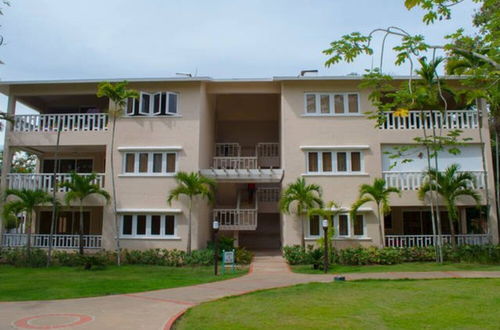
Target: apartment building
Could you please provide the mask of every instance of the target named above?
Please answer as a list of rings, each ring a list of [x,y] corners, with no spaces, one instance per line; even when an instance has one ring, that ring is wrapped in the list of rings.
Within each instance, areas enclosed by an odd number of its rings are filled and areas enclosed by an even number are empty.
[[[400,188],[403,195],[391,197],[392,212],[385,219],[386,244],[390,246],[425,246],[434,244],[429,208],[416,197],[427,165],[421,149],[404,156],[414,161],[394,166],[387,153],[395,146],[414,144],[414,138],[422,135],[422,128],[462,129],[462,137],[471,138],[456,157],[444,151],[439,158],[440,169],[457,162],[462,170],[472,172],[476,180],[470,184],[482,194],[484,205],[487,186],[491,207],[487,214],[479,210],[471,199],[460,200],[460,221],[456,225],[459,244],[498,243],[498,227],[486,108],[467,110],[452,102],[446,114],[425,111],[423,118],[417,110],[405,118],[397,118],[388,112],[386,122],[379,127],[363,113],[375,110],[368,99],[369,90],[358,88],[360,77],[338,77],[275,77],[270,79],[220,80],[206,77],[161,79],[130,79],[129,87],[140,91],[140,99],[128,101],[124,115],[117,120],[115,148],[111,149],[110,121],[105,111],[112,106],[108,99],[95,96],[99,80],[0,82],[0,91],[9,97],[7,112],[15,116],[14,123],[6,123],[5,153],[1,187],[52,190],[57,131],[61,128],[58,177],[60,181],[68,180],[70,171],[86,174],[92,172],[98,173],[97,183],[111,193],[111,156],[113,152],[117,192],[116,199],[120,222],[119,234],[123,249],[165,248],[186,249],[188,204],[182,198],[169,205],[166,201],[169,191],[176,186],[174,175],[179,171],[197,172],[217,180],[216,205],[198,202],[193,213],[193,249],[204,248],[210,239],[212,219],[220,220],[220,234],[235,238],[238,245],[253,249],[277,249],[285,245],[300,244],[303,225],[306,242],[314,243],[322,233],[319,218],[313,217],[302,224],[294,215],[280,214],[277,201],[287,184],[301,177],[322,187],[324,201],[334,201],[340,206],[334,220],[336,247],[381,245],[375,205],[366,204],[352,220],[347,211],[358,196],[359,185],[384,177],[388,185]],[[93,195],[85,201],[84,224],[84,243],[87,249],[113,249],[115,233],[113,207]],[[76,205],[64,206],[57,220],[54,247],[67,249],[78,247],[78,214]],[[50,229],[51,206],[37,208],[33,230],[33,246],[47,247]],[[37,154],[39,160],[35,174],[10,173],[10,160],[15,149]],[[2,246],[20,246],[26,243],[26,233],[3,231]],[[32,115],[15,114],[19,102],[39,112]],[[450,231],[443,207],[442,228],[446,240]],[[485,148],[487,175],[483,171],[481,146]],[[62,199],[65,192],[58,187],[57,196]],[[395,77],[395,81],[406,81],[406,77]]]

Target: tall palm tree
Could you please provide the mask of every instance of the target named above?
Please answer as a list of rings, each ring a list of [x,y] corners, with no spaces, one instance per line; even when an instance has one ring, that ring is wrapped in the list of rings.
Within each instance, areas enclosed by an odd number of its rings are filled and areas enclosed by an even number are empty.
[[[305,248],[304,227],[305,221],[307,218],[308,211],[311,209],[323,207],[323,202],[321,197],[322,193],[320,185],[314,184],[307,184],[304,178],[299,178],[294,182],[288,184],[281,197],[279,204],[281,211],[287,214],[294,213],[299,218],[301,230],[301,246]]]
[[[470,183],[474,181],[474,178],[470,172],[459,172],[459,164],[452,164],[443,172],[437,171],[434,169],[429,169],[427,174],[426,181],[420,188],[418,194],[419,197],[422,201],[430,190],[432,185],[434,191],[435,189],[445,202],[448,213],[449,224],[450,228],[452,245],[455,246],[455,233],[454,222],[457,222],[459,218],[457,204],[458,198],[462,196],[471,196],[478,205],[481,201],[481,197],[478,192],[470,188]]]
[[[379,231],[382,247],[385,247],[384,218],[384,217],[390,210],[389,198],[391,193],[395,193],[399,194],[401,193],[399,189],[394,187],[386,187],[386,181],[381,178],[375,178],[375,179],[372,185],[368,184],[363,184],[360,186],[358,199],[352,204],[350,215],[353,220],[359,208],[363,205],[369,202],[374,202],[377,207],[377,216],[379,224]]]
[[[194,172],[188,173],[184,172],[180,172],[176,174],[175,178],[178,184],[175,188],[171,190],[167,199],[168,204],[171,205],[173,200],[178,200],[181,195],[185,195],[189,200],[188,233],[186,253],[191,254],[192,218],[192,212],[193,202],[196,197],[199,197],[203,199],[207,199],[210,203],[213,203],[215,199],[215,194],[216,182],[211,179]]]
[[[52,202],[51,196],[46,192],[42,190],[32,190],[24,189],[20,190],[14,189],[7,189],[5,193],[5,199],[10,196],[17,198],[4,204],[3,211],[3,216],[5,218],[14,213],[25,212],[26,216],[25,230],[27,234],[27,242],[26,245],[29,259],[31,256],[31,240],[32,222],[32,218],[35,207]]]
[[[98,174],[93,173],[89,175],[80,175],[73,171],[70,175],[70,181],[61,182],[60,187],[67,189],[64,199],[66,204],[69,205],[73,201],[79,201],[79,252],[82,256],[84,254],[83,233],[84,229],[83,214],[83,203],[84,199],[91,195],[98,195],[104,197],[107,203],[109,203],[110,197],[109,193],[103,189],[101,189],[99,185],[95,183]]]
[[[139,93],[135,90],[129,89],[127,88],[128,84],[126,81],[115,83],[103,82],[99,84],[97,95],[99,97],[108,97],[114,104],[114,109],[108,109],[108,113],[112,120],[112,130],[110,152],[111,176],[113,199],[113,208],[115,219],[115,236],[117,259],[117,264],[121,265],[121,256],[119,234],[119,220],[117,212],[117,205],[115,176],[114,159],[114,145],[116,129],[116,119],[122,116],[124,109],[127,104],[128,99],[136,99],[139,97]]]

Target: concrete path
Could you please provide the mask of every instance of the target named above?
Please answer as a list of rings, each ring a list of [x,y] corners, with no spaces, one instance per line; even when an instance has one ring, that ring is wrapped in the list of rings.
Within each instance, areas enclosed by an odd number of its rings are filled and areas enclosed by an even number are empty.
[[[256,256],[251,266],[250,274],[234,279],[192,286],[131,294],[89,298],[43,301],[11,302],[0,302],[0,329],[51,329],[64,328],[87,329],[169,329],[175,319],[187,309],[197,304],[227,296],[243,294],[257,290],[294,285],[299,283],[332,281],[334,275],[309,275],[292,273],[281,256]],[[409,278],[413,279],[444,278],[500,277],[500,272],[482,272],[469,271],[463,272],[366,273],[344,274],[348,280],[365,279],[392,279]]]

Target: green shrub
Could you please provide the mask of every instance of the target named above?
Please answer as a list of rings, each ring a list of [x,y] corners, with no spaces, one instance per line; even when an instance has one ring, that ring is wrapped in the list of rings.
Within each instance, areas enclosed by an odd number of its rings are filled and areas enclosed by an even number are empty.
[[[250,264],[252,260],[254,255],[253,254],[251,251],[249,251],[243,247],[238,247],[236,250],[235,255],[236,253],[235,259],[236,257],[236,263],[244,265],[246,265]]]
[[[20,248],[11,248],[3,250],[2,254],[2,258],[4,263],[18,267],[42,267],[46,266],[47,262],[47,255],[45,251],[41,249],[35,248],[31,248],[31,253],[28,257],[27,249],[24,247]]]
[[[382,249],[375,247],[357,247],[338,250],[334,250],[330,258],[330,263],[335,263],[347,265],[358,265],[381,264],[391,265],[406,262],[427,262],[436,260],[436,253],[434,247],[417,247],[399,248],[387,247]],[[465,245],[454,248],[448,245],[443,247],[443,251],[444,261],[480,263],[500,263],[500,245],[487,245],[477,246]],[[290,265],[307,264],[318,265],[322,259],[322,248],[317,248],[309,247],[305,249],[297,245],[293,246],[284,246],[283,251],[284,257]]]
[[[205,266],[208,265],[212,265],[214,260],[214,251],[211,249],[199,249],[201,250],[196,250],[192,251],[191,255],[186,255],[185,258],[185,264],[190,265],[201,265]]]

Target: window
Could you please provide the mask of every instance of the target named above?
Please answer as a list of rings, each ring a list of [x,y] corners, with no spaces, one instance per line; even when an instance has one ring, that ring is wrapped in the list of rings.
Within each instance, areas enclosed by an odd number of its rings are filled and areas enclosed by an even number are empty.
[[[349,222],[348,215],[346,214],[342,214],[338,216],[338,236],[349,236]]]
[[[315,216],[311,216],[309,220],[309,236],[320,236],[320,219],[318,215],[313,215]]]
[[[121,218],[121,237],[127,238],[163,238],[175,236],[175,230],[176,224],[174,215],[155,215],[135,214],[133,215],[123,215]]]
[[[150,116],[173,115],[178,113],[178,94],[171,92],[161,92],[153,93],[141,92],[139,99],[130,98],[127,100],[126,113],[127,116]]]
[[[151,175],[164,175],[176,173],[176,158],[177,154],[174,152],[127,152],[124,154],[123,173],[126,174]]]
[[[75,171],[78,173],[91,173],[93,170],[93,159],[59,159],[58,164],[59,164],[58,173],[69,173]],[[55,165],[55,159],[45,159],[43,162],[43,173],[53,173]]]
[[[364,236],[364,219],[363,215],[356,215],[356,216],[353,221],[353,230],[354,236]]]
[[[356,115],[360,113],[359,104],[359,93],[305,93],[305,111],[306,115]]]
[[[354,151],[312,151],[307,153],[307,173],[316,173],[337,174],[341,173],[344,174],[354,174],[358,172],[362,172],[364,170],[362,153],[358,151],[354,152]]]
[[[310,152],[308,156],[309,157],[308,162],[308,171],[311,172],[318,172],[318,153],[316,152]]]

